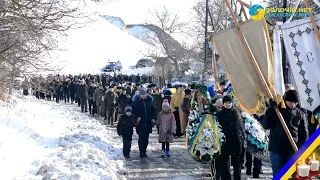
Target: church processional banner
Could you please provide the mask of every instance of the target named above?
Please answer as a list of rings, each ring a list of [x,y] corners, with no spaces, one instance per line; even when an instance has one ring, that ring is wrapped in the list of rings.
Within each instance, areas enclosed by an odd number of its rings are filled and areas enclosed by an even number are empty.
[[[279,27],[282,32],[285,48],[287,52],[290,64],[292,70],[299,95],[301,103],[301,107],[306,109],[310,111],[314,111],[320,104],[320,60],[319,62],[320,54],[320,46],[314,31],[310,18],[306,18],[283,24]],[[320,27],[320,15],[315,16],[317,26]]]

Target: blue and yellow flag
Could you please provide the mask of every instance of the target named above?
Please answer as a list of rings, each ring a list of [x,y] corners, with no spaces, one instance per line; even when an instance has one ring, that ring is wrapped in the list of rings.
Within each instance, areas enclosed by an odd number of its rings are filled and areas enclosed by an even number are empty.
[[[282,169],[273,179],[276,180],[288,180],[294,173],[297,169],[297,165],[302,163],[302,161],[306,161],[302,164],[306,163],[307,164],[308,159],[312,159],[315,158],[315,159],[320,161],[320,153],[319,149],[320,143],[320,128],[318,128],[299,150],[287,163]]]

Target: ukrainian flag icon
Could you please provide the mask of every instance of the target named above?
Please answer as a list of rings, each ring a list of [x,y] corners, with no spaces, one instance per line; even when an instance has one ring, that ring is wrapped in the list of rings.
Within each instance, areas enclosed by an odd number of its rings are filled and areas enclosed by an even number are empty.
[[[263,7],[260,5],[253,5],[249,10],[249,12],[251,19],[256,20],[261,20],[263,19],[265,15],[265,11]]]
[[[302,175],[299,177],[302,177],[308,174],[308,179],[312,176],[319,175],[320,173],[319,169],[320,153],[320,128],[318,128],[313,134],[298,151],[287,163],[277,175],[272,179],[277,180],[287,180],[295,173],[293,172],[297,172],[294,177],[296,180],[299,175]],[[311,165],[313,164],[312,163],[318,163],[316,164]],[[307,164],[304,166],[301,164]],[[300,168],[299,165],[301,165],[302,166]],[[298,166],[298,170],[297,169]]]

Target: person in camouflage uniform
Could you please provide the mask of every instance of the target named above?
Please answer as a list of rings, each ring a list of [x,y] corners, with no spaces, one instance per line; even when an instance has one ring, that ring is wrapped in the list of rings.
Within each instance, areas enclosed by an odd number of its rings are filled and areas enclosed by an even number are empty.
[[[116,92],[117,95],[116,100],[115,115],[114,123],[115,122],[117,122],[119,115],[119,107],[120,109],[119,105],[118,98],[122,93],[122,87],[120,86],[118,86]]]
[[[114,91],[114,87],[112,84],[109,89],[106,93],[103,99],[104,101],[106,113],[104,120],[107,120],[108,124],[109,124],[113,125],[114,119],[115,110],[116,106],[117,99],[117,95]]]
[[[93,94],[93,103],[97,104],[96,105],[96,109],[97,111],[96,113],[100,115],[101,114],[100,111],[100,105],[102,101],[102,97],[100,97],[101,91],[103,90],[103,86],[101,86],[103,85],[99,86],[99,88],[96,88]],[[94,117],[94,112],[93,115]]]
[[[103,98],[105,94],[106,90],[103,86],[102,84],[99,89],[97,101],[97,106],[99,111],[98,114],[103,117],[105,116],[105,108]],[[102,85],[102,89],[101,87]]]

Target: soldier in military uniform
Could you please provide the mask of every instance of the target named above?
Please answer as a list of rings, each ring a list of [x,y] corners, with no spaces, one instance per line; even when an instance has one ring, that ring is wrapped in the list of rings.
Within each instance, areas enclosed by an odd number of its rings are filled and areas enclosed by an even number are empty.
[[[115,93],[117,94],[116,101],[115,113],[115,117],[114,122],[117,122],[119,115],[119,110],[120,106],[119,108],[118,98],[122,93],[122,87],[118,86],[116,92]]]
[[[104,100],[106,116],[105,116],[104,120],[107,120],[108,124],[109,124],[113,125],[114,119],[115,108],[116,106],[117,95],[114,91],[114,87],[112,84],[109,89],[104,96],[103,100]]]

